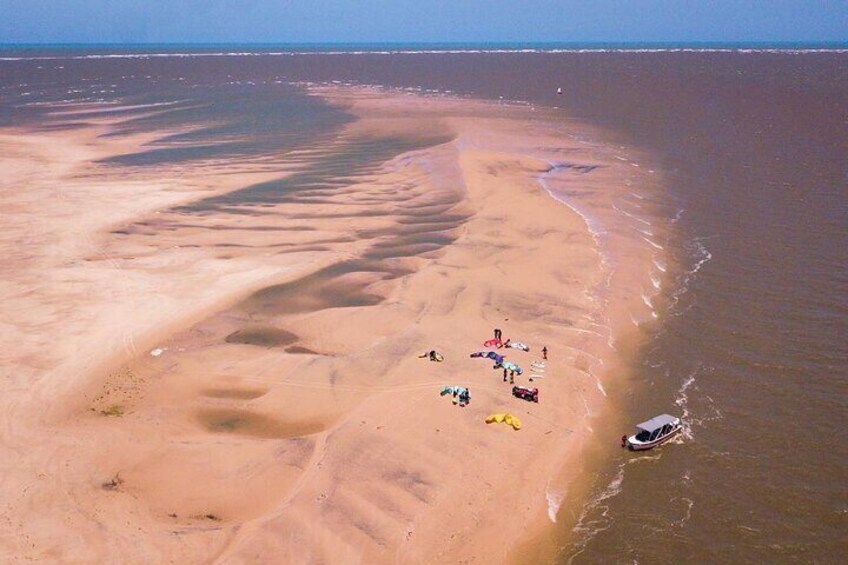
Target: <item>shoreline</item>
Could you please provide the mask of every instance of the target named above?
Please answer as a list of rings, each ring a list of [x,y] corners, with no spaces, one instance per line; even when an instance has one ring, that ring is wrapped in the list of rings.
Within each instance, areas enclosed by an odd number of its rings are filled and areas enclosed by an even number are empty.
[[[480,416],[496,407],[517,411],[531,425],[535,411],[508,401],[509,391],[472,361],[459,361],[460,375],[478,394],[462,416],[431,392],[453,377],[443,371],[424,379],[420,360],[405,360],[436,340],[451,360],[467,358],[465,351],[480,346],[476,341],[441,337],[446,326],[483,339],[508,316],[510,327],[543,341],[555,356],[568,349],[569,357],[549,363],[563,378],[556,383],[546,374],[539,416],[553,432],[560,417],[577,429],[610,408],[606,388],[622,381],[605,373],[617,370],[606,349],[621,339],[598,331],[604,324],[631,329],[633,295],[609,296],[611,286],[652,274],[624,272],[622,256],[615,256],[616,270],[605,278],[590,270],[593,244],[580,237],[582,220],[544,205],[552,196],[537,176],[545,174],[544,160],[531,160],[518,151],[522,145],[503,133],[522,121],[464,115],[487,104],[347,91],[339,102],[357,107],[371,132],[396,133],[385,112],[403,122],[401,130],[418,127],[435,117],[457,136],[448,143],[403,154],[377,175],[356,190],[379,196],[377,207],[394,207],[393,185],[407,181],[410,187],[409,209],[435,213],[430,223],[453,235],[420,237],[414,233],[390,249],[412,254],[387,259],[399,273],[388,278],[353,272],[344,275],[351,285],[383,296],[378,304],[310,311],[269,317],[263,324],[285,331],[297,327],[297,345],[314,353],[298,354],[268,350],[255,362],[253,346],[223,346],[218,338],[233,335],[257,314],[243,302],[251,286],[286,285],[277,266],[247,284],[235,281],[233,298],[221,300],[177,323],[186,329],[150,339],[167,347],[160,359],[143,352],[134,360],[121,353],[114,366],[129,366],[134,375],[125,417],[79,416],[69,421],[90,438],[108,438],[108,445],[93,449],[98,461],[93,476],[122,476],[118,491],[101,494],[99,504],[114,508],[123,493],[132,495],[131,512],[140,519],[157,551],[180,551],[156,531],[173,527],[196,536],[192,548],[217,547],[218,557],[242,555],[245,549],[287,551],[291,558],[309,557],[292,546],[268,545],[272,531],[296,531],[313,555],[348,555],[361,542],[369,559],[419,560],[434,557],[423,549],[443,543],[443,557],[486,556],[503,559],[522,543],[523,531],[504,536],[504,527],[517,517],[496,515],[514,508],[539,531],[550,522],[549,477],[563,473],[574,482],[580,467],[564,465],[571,447],[591,440],[591,431],[573,432],[565,442],[528,425],[515,435],[485,427]],[[257,470],[264,486],[272,477],[266,438],[290,445],[294,454],[273,489],[283,502],[270,509],[261,501],[259,483],[248,485],[247,507],[234,501],[207,512],[217,517],[212,531],[192,517],[168,520],[165,506],[181,495],[186,506],[198,505],[178,492],[157,486],[150,477],[197,481],[197,466],[169,438],[185,438],[208,456],[232,455],[211,446],[224,443]],[[406,487],[419,496],[417,503],[389,487],[353,482],[338,473],[362,454],[349,448],[365,441],[402,453],[403,464],[392,466],[381,460],[362,459],[363,470],[381,471],[388,484],[419,477]],[[184,401],[233,417],[249,411],[244,433],[202,432],[177,406]],[[327,251],[304,251],[291,265],[313,260],[312,273],[321,272],[322,253],[328,266],[375,250],[339,236]],[[208,377],[197,372],[216,365],[258,369],[280,363],[293,365],[287,378]],[[467,446],[447,444],[406,421],[406,413],[449,423]],[[286,439],[294,424],[282,424],[270,415],[281,410],[292,412],[302,422],[314,422],[320,431],[306,443]],[[573,275],[575,266],[591,274],[589,287],[607,288],[607,294],[581,291],[567,299],[544,292],[552,280],[564,288],[586,289],[586,279]],[[614,155],[605,155],[599,180],[585,175],[561,180],[565,187],[590,180],[589,197],[612,182],[601,172],[616,165]],[[363,492],[382,501],[399,516],[390,520],[361,499]],[[313,520],[335,523],[333,539],[303,526]],[[369,219],[364,229],[387,235],[400,224]],[[527,247],[566,262],[566,268],[542,262],[523,250]],[[570,155],[594,165],[603,147],[581,154],[577,144]],[[319,399],[289,401],[286,396],[306,385]],[[155,450],[133,448],[156,424]],[[444,542],[451,528],[480,539]],[[402,407],[380,403],[397,390],[415,398],[394,400]],[[120,375],[107,384],[119,397],[127,379]],[[611,246],[630,236],[629,228],[609,233]],[[463,486],[491,481],[485,492],[466,493]],[[231,395],[227,399],[199,399],[197,390]],[[515,474],[531,475],[531,485],[516,489]],[[350,526],[362,519],[374,530],[363,539],[361,530]],[[538,465],[531,471],[514,466],[514,457]],[[400,527],[407,539],[390,543],[388,536]],[[375,331],[376,341],[342,328]],[[439,468],[416,460],[423,455],[437,457]],[[597,320],[592,315],[604,300],[612,300]],[[604,379],[597,376],[592,358],[604,365]],[[366,431],[357,423],[377,420],[377,427]],[[335,211],[348,204],[331,200],[326,209]],[[551,310],[540,307],[546,297],[558,306]],[[228,481],[211,484],[222,496]],[[507,265],[524,265],[528,272],[512,272]],[[410,532],[403,520],[420,520]],[[329,510],[316,514],[316,500]],[[546,398],[565,401],[549,408]],[[338,229],[328,221],[319,231]],[[308,248],[308,237],[293,240]],[[558,239],[566,225],[570,238]],[[475,265],[473,274],[457,266]],[[526,137],[541,143],[535,130]],[[107,454],[122,452],[123,462]],[[439,484],[449,476],[456,485]],[[236,471],[219,469],[223,478]],[[419,165],[430,163],[429,176]],[[189,242],[200,233],[187,231]],[[544,142],[557,148],[556,137]],[[169,468],[168,459],[183,462]],[[250,262],[249,250],[239,260]],[[526,296],[543,298],[536,304]]]

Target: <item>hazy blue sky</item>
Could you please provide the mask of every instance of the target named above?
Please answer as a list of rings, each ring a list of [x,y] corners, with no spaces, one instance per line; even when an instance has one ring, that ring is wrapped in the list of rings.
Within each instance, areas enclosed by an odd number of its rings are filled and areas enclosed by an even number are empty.
[[[125,42],[443,42],[658,41],[848,41],[848,0],[0,0],[0,43]]]

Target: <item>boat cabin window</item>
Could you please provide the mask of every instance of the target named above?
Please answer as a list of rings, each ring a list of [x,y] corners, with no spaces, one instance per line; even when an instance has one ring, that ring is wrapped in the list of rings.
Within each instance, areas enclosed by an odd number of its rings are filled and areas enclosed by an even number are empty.
[[[667,424],[663,426],[661,433],[663,436],[668,434],[671,430],[671,425],[669,424]]]
[[[658,438],[661,431],[661,428],[653,431],[650,436],[649,440],[652,441]]]
[[[648,441],[650,436],[650,432],[643,430],[642,429],[635,437],[635,439],[639,441],[644,442]]]

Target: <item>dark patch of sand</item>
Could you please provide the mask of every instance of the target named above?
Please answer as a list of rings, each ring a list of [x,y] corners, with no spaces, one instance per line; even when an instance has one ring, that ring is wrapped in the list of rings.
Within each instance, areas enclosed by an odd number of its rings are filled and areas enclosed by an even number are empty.
[[[197,411],[196,418],[205,429],[213,433],[235,434],[259,438],[290,438],[306,436],[320,432],[328,427],[329,422],[322,420],[286,420],[278,419],[246,410],[232,409],[205,408]]]
[[[318,354],[318,352],[302,346],[290,346],[285,349],[286,353],[299,354]]]
[[[228,388],[217,388],[215,389],[206,389],[202,391],[202,395],[212,398],[250,400],[263,396],[269,391],[266,389],[250,389]]]
[[[298,336],[290,332],[272,327],[255,327],[238,330],[228,335],[224,340],[228,343],[232,343],[252,345],[267,347],[277,347],[290,345],[294,343],[298,340]]]

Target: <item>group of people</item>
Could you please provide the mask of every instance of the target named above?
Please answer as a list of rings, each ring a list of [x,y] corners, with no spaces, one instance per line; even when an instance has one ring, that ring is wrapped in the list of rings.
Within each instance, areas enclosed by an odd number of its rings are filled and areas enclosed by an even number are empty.
[[[494,338],[493,342],[499,347],[510,348],[510,347],[524,350],[525,351],[529,351],[529,347],[527,345],[518,342],[512,343],[510,338],[506,338],[506,342],[502,340],[502,330],[495,328],[494,331]],[[548,349],[544,345],[541,351],[544,360],[547,360]]]
[[[507,378],[509,378],[509,383],[514,385],[514,378],[516,374],[520,375],[524,372],[519,366],[513,363],[505,362],[504,363],[502,357],[501,360],[495,364],[494,368],[503,368],[503,382],[507,382]],[[497,342],[502,343],[504,347],[509,347],[510,339],[507,338],[506,342],[502,342],[502,331],[498,328],[494,328],[494,338]],[[544,360],[547,360],[548,349],[544,345],[541,351]],[[529,351],[529,347],[523,346],[526,347],[525,351]]]
[[[504,361],[503,356],[490,351],[486,356],[482,351],[471,355],[474,357],[487,357],[494,358],[495,362],[494,369],[503,368],[503,382],[508,382],[514,385],[514,379],[516,374],[521,375],[523,372],[522,368],[514,363]],[[467,388],[461,387],[445,387],[442,391],[442,395],[447,394],[452,394],[454,398],[454,403],[463,406],[467,405],[470,401],[470,392]],[[427,358],[431,361],[440,362],[445,358],[435,350],[431,350],[419,356],[419,358]],[[501,329],[495,327],[494,332],[494,342],[496,342],[498,347],[510,346],[510,339],[503,343]],[[547,360],[548,347],[544,346],[541,351],[543,359]],[[518,344],[524,351],[529,351],[529,347],[522,344]]]

